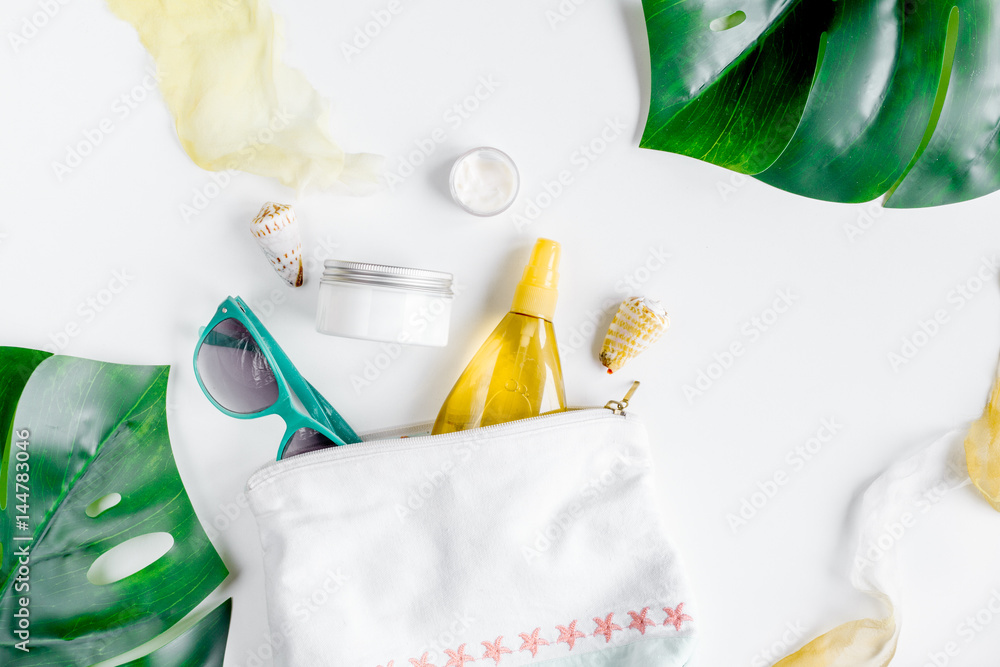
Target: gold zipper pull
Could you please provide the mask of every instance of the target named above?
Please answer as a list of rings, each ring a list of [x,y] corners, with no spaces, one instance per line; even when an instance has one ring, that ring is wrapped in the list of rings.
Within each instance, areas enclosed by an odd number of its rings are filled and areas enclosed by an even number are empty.
[[[604,407],[617,415],[623,415],[629,404],[629,402],[640,385],[639,381],[634,381],[630,388],[625,395],[620,401],[611,400]]]

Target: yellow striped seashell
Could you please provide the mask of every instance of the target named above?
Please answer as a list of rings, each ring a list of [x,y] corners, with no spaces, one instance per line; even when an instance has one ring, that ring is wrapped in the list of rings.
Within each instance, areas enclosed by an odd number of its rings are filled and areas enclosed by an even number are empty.
[[[669,319],[665,310],[659,301],[643,297],[632,297],[624,301],[619,307],[606,335],[599,358],[610,374],[620,369],[630,360],[636,357],[658,340],[669,327]]]

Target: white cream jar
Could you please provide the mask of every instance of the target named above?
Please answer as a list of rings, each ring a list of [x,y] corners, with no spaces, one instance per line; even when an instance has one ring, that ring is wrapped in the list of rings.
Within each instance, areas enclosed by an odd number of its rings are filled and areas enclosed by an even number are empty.
[[[453,295],[452,289],[453,275],[449,273],[367,263],[327,260],[319,291],[316,328],[320,333],[351,338],[426,346],[443,346],[447,345]]]
[[[513,161],[506,153],[492,147],[480,147],[467,152],[457,159],[450,173],[450,188],[453,198],[464,210],[475,215],[484,217],[498,214],[509,208],[517,196],[519,188],[519,173]]]

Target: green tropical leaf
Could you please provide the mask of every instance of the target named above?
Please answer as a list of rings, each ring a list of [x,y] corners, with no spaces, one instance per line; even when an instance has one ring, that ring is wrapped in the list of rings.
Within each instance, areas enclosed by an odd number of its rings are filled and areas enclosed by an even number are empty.
[[[0,385],[0,437],[4,437],[0,462],[0,512],[7,509],[7,480],[10,446],[12,440],[13,420],[17,405],[24,387],[37,366],[52,354],[47,352],[23,348],[6,348],[0,358],[0,377],[3,381]],[[4,542],[0,541],[0,564],[3,560]]]
[[[863,202],[888,194],[887,207],[923,207],[967,200],[1000,190],[1000,52],[995,23],[1000,6],[986,0],[742,0],[643,0],[650,45],[652,76],[650,112],[640,145],[701,159],[749,175],[780,188],[812,198],[842,202]],[[724,20],[740,9],[746,20]]]
[[[124,663],[121,667],[222,667],[223,663],[232,609],[232,599],[230,598],[203,618],[195,625],[167,644],[144,657]]]
[[[6,486],[7,510],[0,515],[0,541],[5,547],[0,568],[0,664],[6,666],[84,666],[119,655],[158,636],[186,615],[223,581],[228,572],[199,523],[184,488],[171,453],[165,408],[168,368],[160,366],[124,366],[55,355],[39,362],[25,385],[12,422],[11,461],[27,458],[27,477],[17,478],[19,472],[12,463]],[[103,586],[91,583],[87,573],[99,556],[130,539],[154,533],[169,533],[174,542],[164,555],[138,572]],[[0,348],[0,379],[24,358],[13,348]],[[18,649],[20,612],[28,608],[29,653]],[[93,502],[117,493],[121,502],[93,517]]]

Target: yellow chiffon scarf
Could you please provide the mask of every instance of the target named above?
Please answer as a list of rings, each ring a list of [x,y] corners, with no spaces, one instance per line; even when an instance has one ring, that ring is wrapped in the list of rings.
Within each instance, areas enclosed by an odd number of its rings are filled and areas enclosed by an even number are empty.
[[[120,18],[132,24],[156,63],[161,92],[172,114],[181,146],[196,164],[210,171],[239,170],[273,178],[300,191],[308,187],[352,191],[369,189],[378,179],[381,163],[374,155],[346,155],[329,133],[329,106],[300,72],[282,63],[282,33],[266,0],[107,0],[111,10]]]
[[[946,436],[911,458],[893,466],[868,489],[862,502],[862,516],[869,526],[862,526],[862,532],[878,529],[893,518],[887,507],[913,498],[919,492],[926,488],[952,489],[972,483],[995,509],[1000,510],[1000,368],[989,401],[980,419],[973,424],[963,441],[953,436]],[[776,663],[774,667],[884,667],[890,664],[896,651],[899,634],[899,613],[894,579],[891,575],[895,567],[895,550],[889,550],[876,566],[866,559],[863,546],[859,546],[853,574],[853,585],[883,602],[887,609],[887,617],[880,619],[870,618],[848,622],[813,640],[799,650]],[[964,452],[964,467],[959,465]]]

